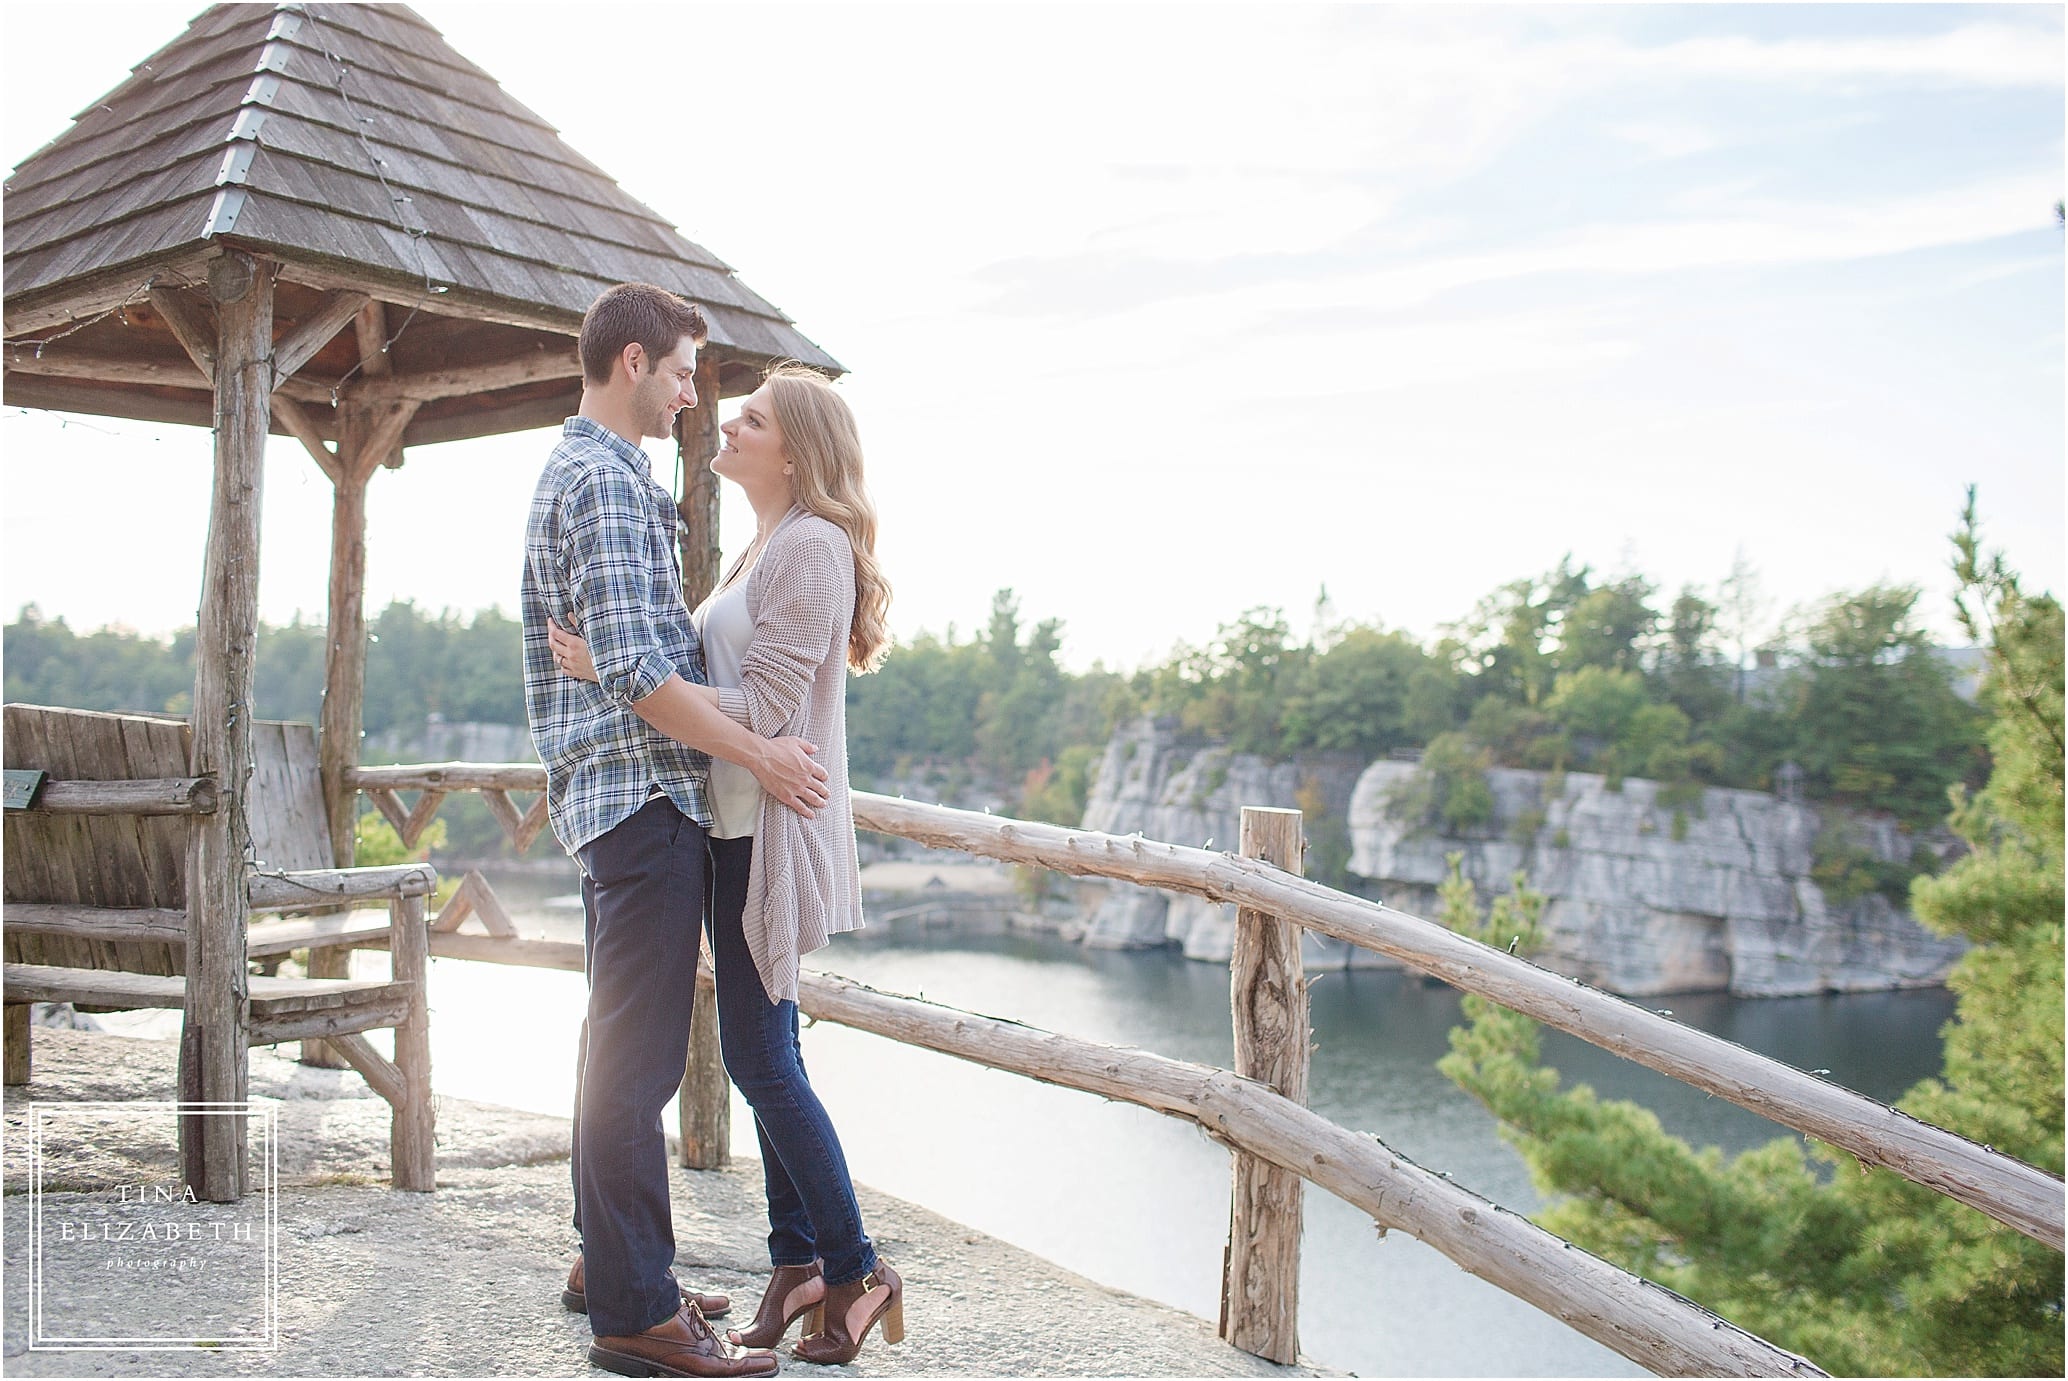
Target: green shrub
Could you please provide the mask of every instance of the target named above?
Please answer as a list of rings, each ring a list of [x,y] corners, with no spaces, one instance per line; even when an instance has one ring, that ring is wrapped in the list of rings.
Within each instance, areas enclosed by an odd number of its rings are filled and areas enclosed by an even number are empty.
[[[1492,765],[1492,754],[1459,732],[1440,734],[1427,747],[1415,772],[1401,784],[1390,802],[1397,816],[1414,822],[1419,827],[1440,827],[1449,834],[1483,826],[1494,817],[1494,799],[1485,774]]]
[[[1295,801],[1303,816],[1302,825],[1306,840],[1305,876],[1332,888],[1346,890],[1349,882],[1348,864],[1353,853],[1347,818],[1330,810],[1318,778],[1310,774],[1303,777]]]
[[[1687,777],[1664,781],[1658,796],[1659,805],[1690,813],[1700,818],[1706,818],[1703,802],[1704,786],[1700,781]]]
[[[1516,844],[1527,847],[1532,844],[1539,832],[1544,828],[1547,818],[1546,811],[1539,806],[1525,810],[1516,817],[1510,828],[1510,837]]]
[[[1936,871],[1936,858],[1921,845],[1914,848],[1908,860],[1895,861],[1880,859],[1858,844],[1841,824],[1827,821],[1813,843],[1811,878],[1818,885],[1830,906],[1841,907],[1872,893],[1879,893],[1898,907],[1907,906],[1911,880]]]
[[[358,816],[355,833],[355,864],[362,867],[385,866],[428,861],[432,853],[445,847],[447,839],[447,825],[442,818],[434,819],[419,837],[418,846],[413,850],[404,845],[397,831],[377,810],[368,808]]]

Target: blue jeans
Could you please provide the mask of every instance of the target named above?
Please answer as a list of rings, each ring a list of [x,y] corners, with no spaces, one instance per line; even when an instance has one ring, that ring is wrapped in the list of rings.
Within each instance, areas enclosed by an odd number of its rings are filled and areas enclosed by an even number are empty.
[[[680,1085],[685,1066],[698,962],[697,925],[704,908],[707,856],[705,830],[661,797],[577,851],[584,875],[585,969],[589,991],[576,1089],[571,1166],[591,1328],[598,1337],[637,1334],[672,1317],[681,1306],[677,1285],[670,1272],[675,1254],[662,1111]]]
[[[746,942],[742,924],[754,840],[750,838],[709,840],[712,871],[706,920],[712,943],[724,1065],[754,1112],[764,1172],[770,1227],[768,1242],[773,1265],[806,1265],[821,1258],[827,1284],[845,1284],[875,1269],[876,1253],[864,1230],[841,1145],[825,1109],[809,1083],[801,1056],[797,1005],[792,1001],[770,1002]]]

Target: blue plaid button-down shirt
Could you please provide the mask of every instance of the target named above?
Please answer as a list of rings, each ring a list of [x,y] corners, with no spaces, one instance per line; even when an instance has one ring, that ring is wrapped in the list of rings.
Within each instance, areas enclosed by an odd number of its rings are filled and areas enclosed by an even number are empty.
[[[693,683],[705,683],[702,649],[683,599],[676,544],[679,518],[671,498],[652,478],[646,452],[588,418],[571,416],[538,481],[528,516],[522,595],[525,699],[533,740],[547,772],[550,822],[570,854],[635,813],[657,784],[687,816],[708,827],[708,758],[648,726],[631,708],[675,673]],[[601,683],[561,675],[551,657],[548,616],[586,637]]]

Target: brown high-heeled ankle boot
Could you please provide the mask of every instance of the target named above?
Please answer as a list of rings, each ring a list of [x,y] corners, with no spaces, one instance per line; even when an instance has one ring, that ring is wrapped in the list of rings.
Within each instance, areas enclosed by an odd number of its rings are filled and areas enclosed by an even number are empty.
[[[850,1283],[828,1286],[821,1310],[823,1325],[800,1340],[792,1350],[797,1360],[824,1365],[843,1365],[858,1356],[869,1329],[882,1319],[884,1342],[897,1345],[904,1338],[902,1279],[881,1257],[872,1272]],[[886,1292],[871,1305],[863,1305],[864,1299],[879,1289]],[[861,1313],[859,1324],[851,1316]]]
[[[807,1312],[814,1313],[805,1331],[809,1333],[820,1327],[816,1312],[824,1298],[823,1288],[812,1288],[814,1282],[822,1282],[822,1264],[816,1261],[808,1265],[775,1267],[753,1320],[745,1329],[730,1331],[732,1341],[749,1348],[772,1348],[785,1336],[792,1322]]]

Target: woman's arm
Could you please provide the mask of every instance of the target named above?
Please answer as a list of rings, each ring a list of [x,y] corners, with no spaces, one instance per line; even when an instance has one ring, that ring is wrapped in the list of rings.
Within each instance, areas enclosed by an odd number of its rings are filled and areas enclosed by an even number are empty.
[[[799,519],[763,554],[758,597],[754,602],[752,638],[741,662],[739,687],[718,689],[717,704],[729,717],[761,735],[776,734],[792,723],[829,655],[841,655],[853,616],[853,553],[844,534],[828,521]]]

